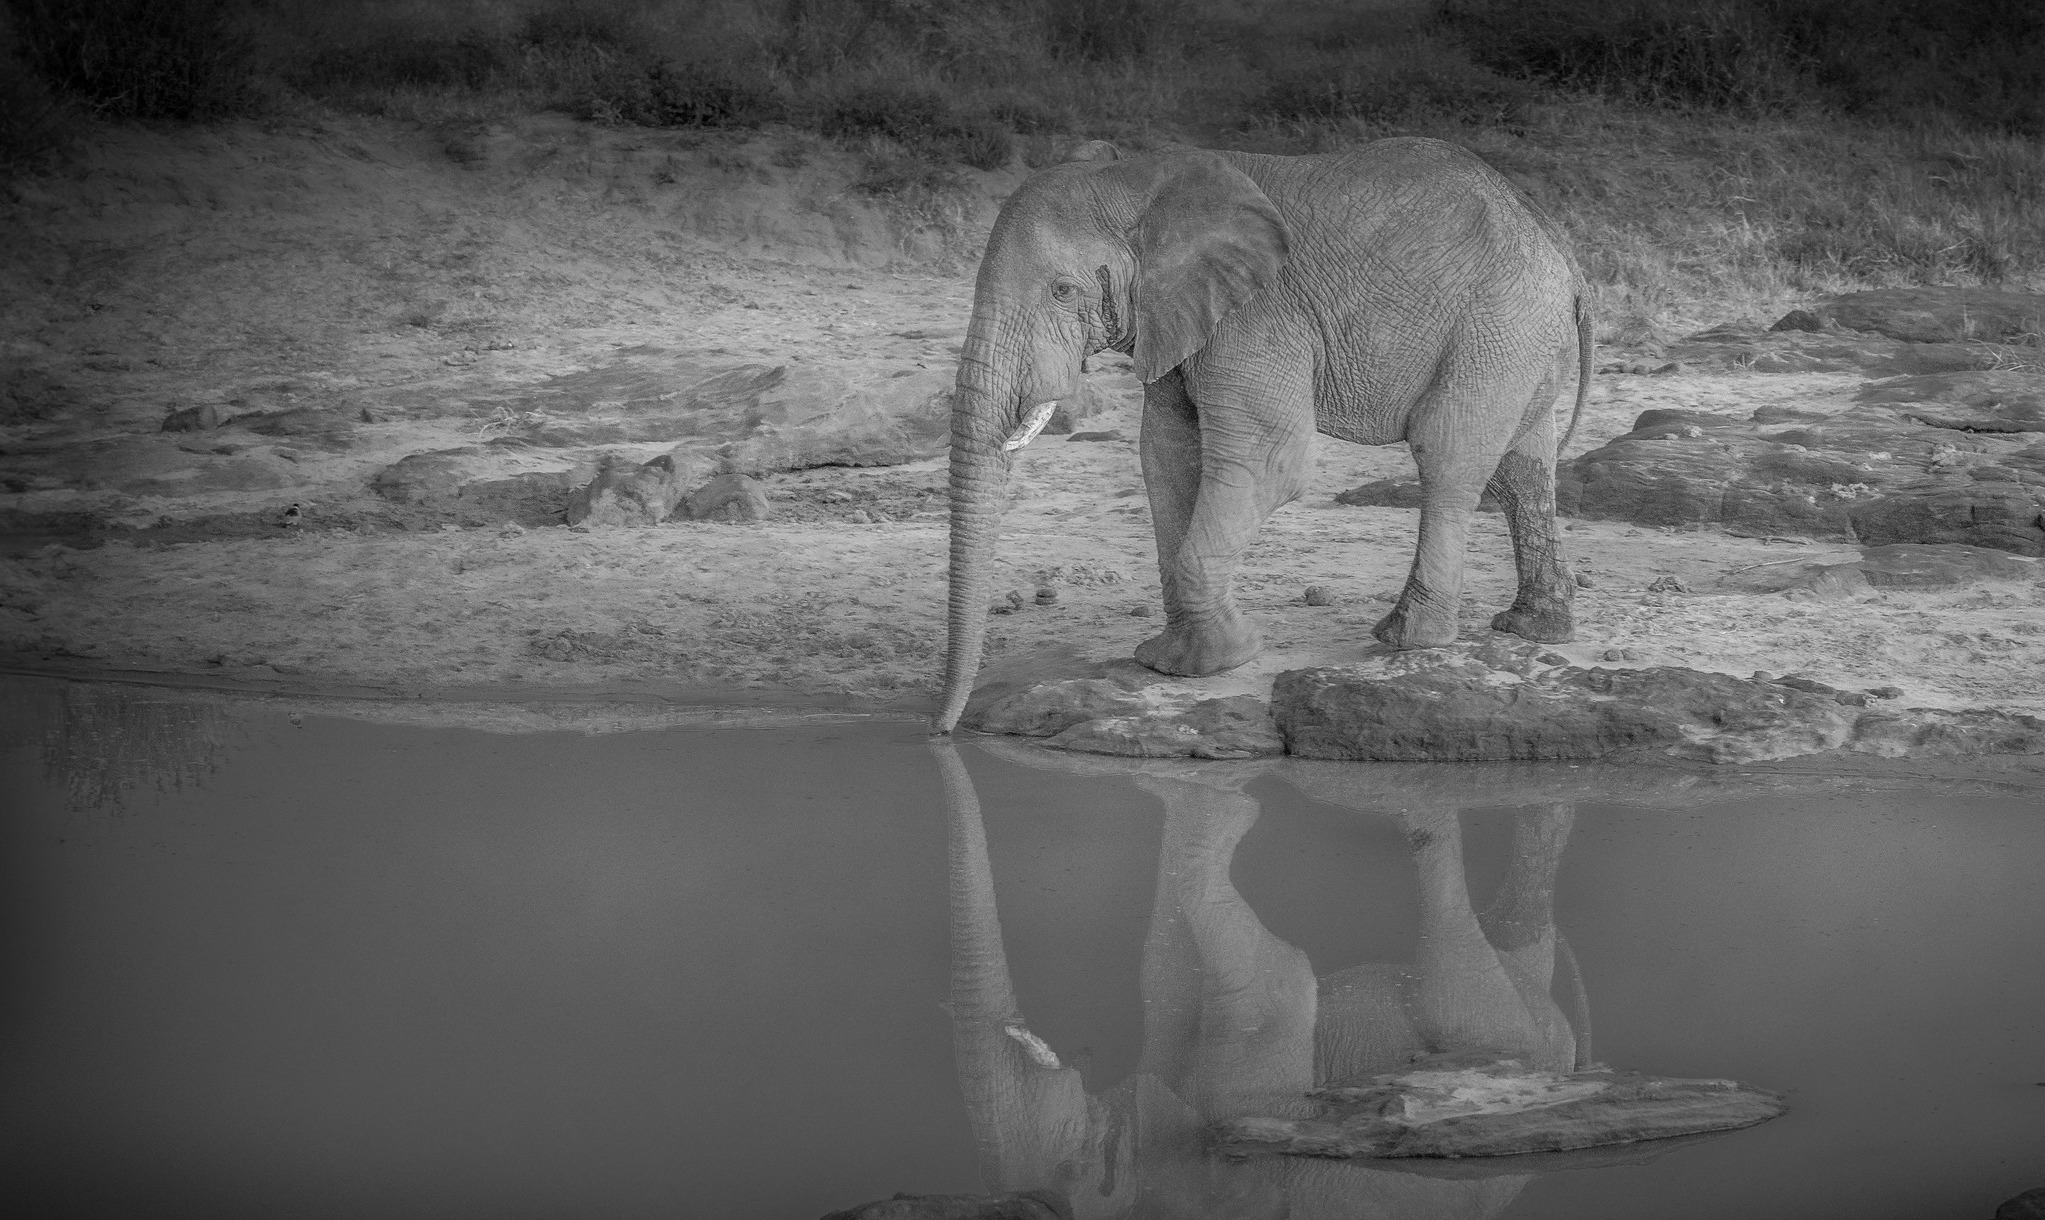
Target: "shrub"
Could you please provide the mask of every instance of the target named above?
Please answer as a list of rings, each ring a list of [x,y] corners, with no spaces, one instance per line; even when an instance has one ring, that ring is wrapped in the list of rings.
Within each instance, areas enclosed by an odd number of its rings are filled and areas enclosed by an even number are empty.
[[[1271,83],[1246,106],[1249,118],[1301,123],[1338,123],[1349,120],[1382,125],[1425,115],[1463,122],[1515,121],[1537,94],[1533,86],[1486,71],[1436,41],[1422,40],[1388,46],[1357,46],[1297,55],[1282,65],[1266,70]]]
[[[0,8],[0,176],[38,169],[57,158],[71,144],[70,118],[40,78],[20,58],[9,13]]]
[[[398,88],[480,91],[511,69],[512,60],[507,45],[479,31],[464,31],[457,33],[387,32],[359,44],[328,49],[309,58],[288,73],[293,83],[307,89],[336,86],[362,90],[383,90]]]
[[[947,96],[933,89],[894,85],[868,85],[845,93],[823,110],[818,127],[824,135],[846,142],[873,136],[884,136],[923,158],[958,161],[982,169],[995,169],[1009,162],[1014,143],[1006,130],[985,117],[960,114]]]
[[[719,66],[660,61],[646,66],[627,62],[605,75],[583,105],[584,116],[662,127],[724,127],[757,125],[780,116],[781,105],[764,81],[746,81],[735,71]]]
[[[2045,133],[2045,8],[2029,0],[1556,0],[1447,0],[1441,25],[1462,39],[1478,62],[1494,69],[1639,101],[1693,105],[1756,113],[1816,104],[1850,112],[1916,120],[1939,111],[1976,126]]]
[[[20,59],[52,90],[81,102],[98,114],[121,118],[199,120],[243,112],[255,106],[253,45],[242,0],[8,0]]]

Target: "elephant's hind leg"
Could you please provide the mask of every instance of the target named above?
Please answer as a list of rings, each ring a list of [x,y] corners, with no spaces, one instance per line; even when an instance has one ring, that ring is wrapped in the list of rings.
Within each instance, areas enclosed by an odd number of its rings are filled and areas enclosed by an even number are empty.
[[[1514,548],[1518,585],[1514,603],[1492,619],[1492,629],[1541,643],[1562,643],[1574,638],[1572,602],[1575,589],[1574,578],[1560,558],[1554,508],[1553,423],[1545,420],[1542,425],[1530,429],[1503,458],[1488,485],[1504,511]]]

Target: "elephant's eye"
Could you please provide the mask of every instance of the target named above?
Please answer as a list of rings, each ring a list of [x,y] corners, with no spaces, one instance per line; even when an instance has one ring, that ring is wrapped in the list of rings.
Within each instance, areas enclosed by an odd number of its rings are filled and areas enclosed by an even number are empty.
[[[1052,294],[1055,300],[1061,304],[1072,304],[1078,295],[1078,287],[1070,282],[1062,281],[1053,285]]]

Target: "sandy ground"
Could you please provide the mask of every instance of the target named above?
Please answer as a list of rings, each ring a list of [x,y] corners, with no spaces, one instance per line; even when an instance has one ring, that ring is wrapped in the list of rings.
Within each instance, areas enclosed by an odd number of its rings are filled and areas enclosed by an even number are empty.
[[[266,130],[110,134],[80,177],[19,185],[0,208],[6,356],[18,391],[64,400],[0,427],[11,471],[0,505],[17,522],[0,579],[0,647],[17,670],[173,672],[282,687],[441,689],[490,684],[772,690],[906,708],[926,705],[943,648],[943,463],[782,473],[767,479],[775,520],[586,530],[556,527],[335,528],[371,473],[406,453],[474,441],[490,421],[421,407],[590,366],[616,350],[650,342],[733,358],[948,369],[970,308],[973,231],[1015,176],[976,178],[981,214],[912,222],[844,191],[844,163],[792,137],[725,138],[611,131],[542,118],[511,128],[430,131],[329,119]],[[2045,587],[2031,582],[1817,603],[1754,590],[1757,575],[1855,558],[1850,546],[1573,520],[1564,534],[1570,562],[1587,577],[1571,661],[1801,674],[1844,687],[1901,686],[1908,704],[2045,711]],[[1028,608],[991,621],[996,656],[1059,643],[1098,657],[1125,656],[1160,621],[1154,551],[1134,445],[1140,389],[1112,364],[1096,378],[1116,406],[1083,428],[1120,430],[1128,441],[1040,440],[1022,455],[997,590],[1019,589]],[[1256,688],[1278,670],[1357,659],[1407,571],[1416,512],[1336,505],[1334,492],[1412,470],[1403,447],[1368,449],[1322,438],[1313,493],[1276,514],[1241,566],[1240,599],[1266,632],[1266,654],[1240,671],[1189,685],[1221,694]],[[279,473],[248,486],[111,485],[61,465],[117,461],[173,408],[210,401],[238,410],[398,405],[345,453],[313,453],[289,439],[241,459]],[[1597,376],[1571,454],[1597,447],[1651,407],[1844,409],[1864,378],[1848,374],[1683,373]],[[1471,543],[1463,626],[1474,637],[1510,598],[1512,560],[1501,517],[1480,514]],[[68,512],[158,530],[83,549],[40,529]],[[174,531],[176,523],[262,518],[305,502],[308,527]],[[1335,606],[1305,605],[1309,585],[1331,588]],[[1647,593],[1666,574],[1692,592]]]

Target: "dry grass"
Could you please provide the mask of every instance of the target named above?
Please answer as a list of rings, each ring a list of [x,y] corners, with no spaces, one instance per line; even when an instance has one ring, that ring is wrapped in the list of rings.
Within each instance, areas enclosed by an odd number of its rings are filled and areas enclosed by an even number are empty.
[[[416,121],[475,120],[555,108],[598,122],[693,127],[781,126],[789,156],[824,138],[862,156],[860,188],[942,221],[961,166],[1045,165],[1078,138],[1109,138],[1140,150],[1178,142],[1273,151],[1320,151],[1392,134],[1435,134],[1470,146],[1516,178],[1570,229],[1599,296],[1608,340],[1644,344],[1704,318],[1761,314],[1822,292],[1913,282],[2036,285],[2045,274],[2045,147],[2035,120],[2045,21],[2019,0],[1943,6],[1927,0],[1717,0],[1703,5],[1661,0],[1301,0],[1262,8],[1217,0],[267,0],[4,0],[15,36],[0,51],[43,66],[82,60],[51,32],[50,13],[153,14],[95,26],[141,83],[42,72],[58,94],[102,114],[185,118],[283,105],[333,106]],[[62,141],[59,110],[31,79],[11,114],[36,116],[0,132],[0,164],[27,166]],[[1976,72],[1964,91],[1927,66],[1930,55]],[[1836,34],[1859,58],[1825,49]]]

